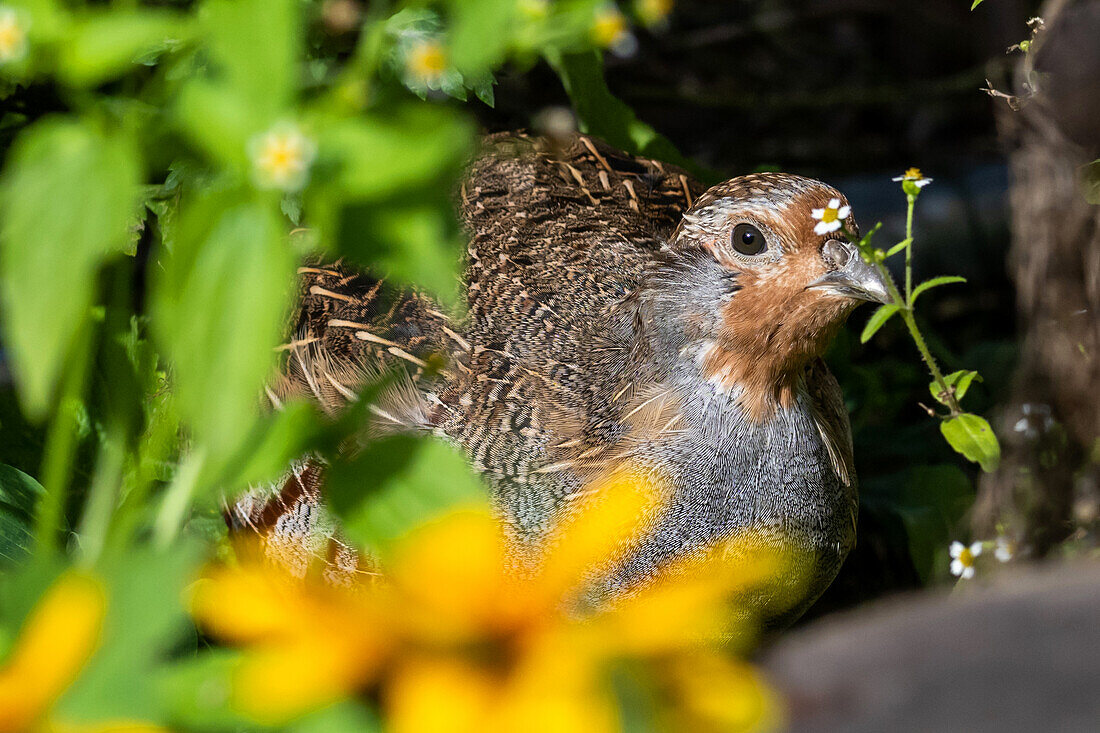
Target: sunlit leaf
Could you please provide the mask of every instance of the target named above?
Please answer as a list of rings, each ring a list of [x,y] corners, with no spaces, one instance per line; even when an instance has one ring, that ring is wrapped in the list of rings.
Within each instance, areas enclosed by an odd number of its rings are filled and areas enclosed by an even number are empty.
[[[961,400],[965,395],[974,380],[983,381],[978,372],[970,370],[960,370],[944,376],[945,381],[949,387],[954,387],[956,400]],[[942,404],[947,405],[950,403],[944,398],[937,382],[933,381],[928,385],[933,398]]]
[[[915,303],[919,295],[932,288],[948,284],[966,282],[966,278],[957,276],[941,276],[926,281],[918,285],[913,291],[910,304]]]
[[[365,547],[383,551],[408,530],[457,506],[485,503],[487,493],[482,483],[471,471],[465,458],[457,450],[438,440],[397,434],[371,442],[353,460],[334,463],[326,485],[326,494],[349,536]]]
[[[880,306],[872,315],[868,321],[861,335],[861,342],[865,343],[870,340],[879,329],[900,309],[896,304],[885,304]]]
[[[970,9],[972,11],[978,7],[984,0],[973,0],[973,2]]]
[[[996,469],[1000,460],[1001,451],[996,437],[988,422],[982,417],[968,413],[944,420],[941,424],[941,432],[952,448],[969,460],[980,464],[983,471],[990,472]]]
[[[481,73],[502,61],[509,42],[518,4],[515,0],[458,0],[451,3],[453,18],[451,29],[451,57],[454,64],[464,77]]]
[[[122,253],[130,241],[129,227],[136,200],[140,167],[137,152],[129,139],[103,130],[94,125],[70,119],[54,118],[42,121],[22,134],[10,153],[0,186],[0,293],[2,297],[4,338],[10,354],[23,408],[32,417],[41,418],[47,410],[79,329],[84,325],[95,294],[96,273],[102,260],[113,253]]]

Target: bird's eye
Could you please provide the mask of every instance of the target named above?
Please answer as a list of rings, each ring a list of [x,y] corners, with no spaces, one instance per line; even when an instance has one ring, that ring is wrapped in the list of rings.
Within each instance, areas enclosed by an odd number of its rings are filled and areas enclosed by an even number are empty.
[[[742,254],[751,256],[763,253],[767,248],[767,242],[759,230],[751,224],[741,223],[734,227],[731,238],[731,244],[736,251]]]

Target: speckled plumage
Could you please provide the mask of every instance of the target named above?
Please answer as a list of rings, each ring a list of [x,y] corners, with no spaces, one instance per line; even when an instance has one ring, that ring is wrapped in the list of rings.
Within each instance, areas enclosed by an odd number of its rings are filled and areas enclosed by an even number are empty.
[[[658,475],[671,492],[663,513],[614,570],[594,582],[595,597],[613,594],[649,577],[668,560],[747,528],[792,538],[819,559],[806,602],[827,586],[854,540],[856,494],[848,423],[838,386],[818,357],[857,301],[813,284],[817,278],[844,267],[824,254],[827,237],[814,235],[810,210],[841,194],[819,182],[784,174],[760,174],[734,179],[707,191],[679,168],[627,155],[583,135],[555,142],[518,135],[490,137],[460,188],[459,210],[469,235],[465,281],[469,313],[457,322],[421,294],[393,290],[371,278],[333,266],[302,267],[303,297],[287,378],[270,392],[274,401],[297,389],[313,395],[335,411],[381,365],[404,364],[410,379],[381,401],[375,413],[392,429],[428,429],[461,445],[492,488],[496,504],[513,537],[522,542],[543,537],[557,514],[593,477],[626,461]],[[320,485],[315,481],[307,491],[280,492],[281,512],[251,498],[230,512],[234,526],[260,529],[278,542],[289,536],[287,528],[273,532],[271,518],[314,512],[293,525],[318,523]],[[770,243],[768,252],[749,259],[729,248],[729,228],[739,221],[752,222]],[[442,355],[442,371],[425,370],[426,362]]]

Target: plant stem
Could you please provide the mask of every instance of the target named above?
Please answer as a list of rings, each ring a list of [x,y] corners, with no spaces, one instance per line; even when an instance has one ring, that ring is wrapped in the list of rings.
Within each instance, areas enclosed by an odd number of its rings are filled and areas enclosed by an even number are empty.
[[[78,424],[77,417],[91,359],[91,348],[95,329],[89,318],[82,325],[72,346],[70,366],[65,372],[61,380],[57,407],[47,434],[41,473],[44,492],[38,504],[35,520],[35,536],[38,549],[49,553],[63,548],[59,543],[59,530],[64,526],[67,493],[72,471],[72,463],[76,449]]]
[[[912,195],[907,194],[906,240],[909,242],[905,249],[905,302],[909,305],[911,311],[912,285],[912,262],[911,258],[912,248],[912,226],[916,197]]]

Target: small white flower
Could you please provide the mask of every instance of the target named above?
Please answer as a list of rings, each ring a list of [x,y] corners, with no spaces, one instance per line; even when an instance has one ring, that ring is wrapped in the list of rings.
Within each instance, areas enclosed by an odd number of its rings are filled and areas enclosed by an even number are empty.
[[[254,179],[259,187],[267,189],[277,189],[289,192],[297,191],[304,187],[308,179],[309,171],[316,154],[316,146],[294,123],[284,122],[277,124],[267,131],[257,135],[249,141],[248,152],[252,163]]]
[[[892,179],[895,182],[910,181],[920,189],[931,183],[934,179],[925,177],[919,169],[914,167],[907,170],[903,175]]]
[[[28,48],[27,37],[28,23],[24,22],[13,8],[6,6],[0,5],[0,64],[18,62],[26,56]]]
[[[995,544],[994,555],[997,560],[1003,563],[1012,560],[1015,554],[1015,544],[1007,538],[1003,536],[997,536]]]
[[[420,87],[437,88],[444,75],[448,71],[449,63],[446,52],[441,42],[434,38],[428,37],[420,37],[412,41],[404,59],[406,84],[412,88]]]
[[[975,573],[975,558],[982,553],[982,542],[974,542],[969,547],[958,541],[953,541],[950,546],[950,555],[952,559],[950,570],[953,575],[966,579],[972,578]]]
[[[844,220],[849,216],[850,206],[846,204],[842,206],[838,198],[832,198],[825,208],[812,209],[812,217],[820,222],[814,228],[814,233],[820,235],[839,230]]]
[[[627,57],[632,55],[636,52],[638,44],[626,18],[615,4],[608,4],[597,10],[589,33],[598,46],[610,49],[616,56]]]

